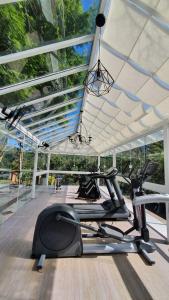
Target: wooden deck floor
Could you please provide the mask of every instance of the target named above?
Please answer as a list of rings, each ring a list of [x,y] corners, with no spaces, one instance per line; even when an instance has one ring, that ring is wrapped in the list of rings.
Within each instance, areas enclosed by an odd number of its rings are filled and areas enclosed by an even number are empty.
[[[72,187],[68,187],[54,194],[49,191],[38,192],[37,197],[18,210],[16,214],[12,216],[4,223],[0,227],[0,300],[6,299],[13,300],[56,300],[77,300],[81,299],[88,300],[123,300],[131,299],[142,300],[152,299],[161,300],[169,300],[169,248],[157,233],[151,231],[151,235],[156,243],[157,249],[155,254],[156,264],[153,266],[147,266],[138,254],[104,256],[94,256],[78,258],[51,259],[46,261],[44,272],[40,273],[34,271],[34,261],[30,258],[34,228],[37,217],[40,211],[47,206],[56,202],[73,202],[75,189]]]

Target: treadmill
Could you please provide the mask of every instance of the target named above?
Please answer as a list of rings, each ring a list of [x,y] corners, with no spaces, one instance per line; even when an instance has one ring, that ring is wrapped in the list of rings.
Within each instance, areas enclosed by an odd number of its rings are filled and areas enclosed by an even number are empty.
[[[112,167],[105,173],[95,173],[91,174],[94,179],[100,178],[104,179],[106,187],[107,187],[110,197],[110,199],[98,204],[96,203],[76,203],[78,204],[74,203],[68,204],[70,205],[74,208],[77,213],[79,217],[80,221],[97,221],[95,222],[103,221],[126,220],[130,217],[130,213],[125,204],[125,202],[118,183],[116,179],[116,174],[117,176],[118,171],[116,168]],[[113,190],[114,187],[114,192]],[[116,197],[115,195],[116,192]]]

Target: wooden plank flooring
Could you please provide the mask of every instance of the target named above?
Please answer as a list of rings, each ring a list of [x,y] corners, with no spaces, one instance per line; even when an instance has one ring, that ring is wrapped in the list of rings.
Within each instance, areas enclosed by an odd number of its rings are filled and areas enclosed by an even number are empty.
[[[21,208],[4,223],[0,227],[0,300],[8,299],[11,300],[70,300],[123,300],[133,299],[140,300],[154,299],[157,300],[169,300],[169,248],[157,233],[151,231],[151,235],[156,243],[157,249],[155,254],[156,264],[153,266],[147,266],[138,254],[123,255],[97,256],[85,256],[81,258],[73,258],[51,259],[46,260],[45,268],[43,273],[34,272],[34,261],[30,258],[34,228],[37,217],[41,210],[47,206],[56,202],[72,202],[76,188],[72,187],[65,187],[64,190],[58,191],[54,194],[51,190],[37,193],[37,198],[31,201]],[[121,221],[120,226],[130,226]]]

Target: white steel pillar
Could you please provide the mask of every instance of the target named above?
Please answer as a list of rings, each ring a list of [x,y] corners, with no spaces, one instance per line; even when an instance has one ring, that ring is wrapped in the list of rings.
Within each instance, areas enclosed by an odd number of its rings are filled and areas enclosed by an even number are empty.
[[[113,155],[113,167],[116,168],[116,150],[114,148]]]
[[[36,177],[38,162],[38,147],[35,151],[34,164],[33,176],[32,181],[32,198],[35,198],[36,182]]]
[[[100,172],[100,155],[98,155],[97,168],[99,174]],[[100,179],[98,177],[97,181],[98,187],[100,184]]]
[[[164,167],[165,181],[166,193],[169,193],[169,126],[166,126],[164,129]],[[166,207],[166,214],[167,230],[167,241],[169,244],[169,205],[167,202]]]
[[[51,153],[48,153],[47,162],[47,168],[46,181],[46,186],[48,186],[49,173],[50,167],[50,163]]]

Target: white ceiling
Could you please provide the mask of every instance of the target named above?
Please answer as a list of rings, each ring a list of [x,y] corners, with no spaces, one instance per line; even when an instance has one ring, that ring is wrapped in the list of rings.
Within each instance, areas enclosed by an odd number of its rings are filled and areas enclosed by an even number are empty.
[[[101,61],[116,81],[110,93],[100,98],[85,94],[83,121],[88,131],[93,138],[92,147],[98,153],[102,153],[109,149],[112,149],[148,132],[169,120],[169,1],[165,0],[114,0],[109,2],[110,6],[101,42]]]

